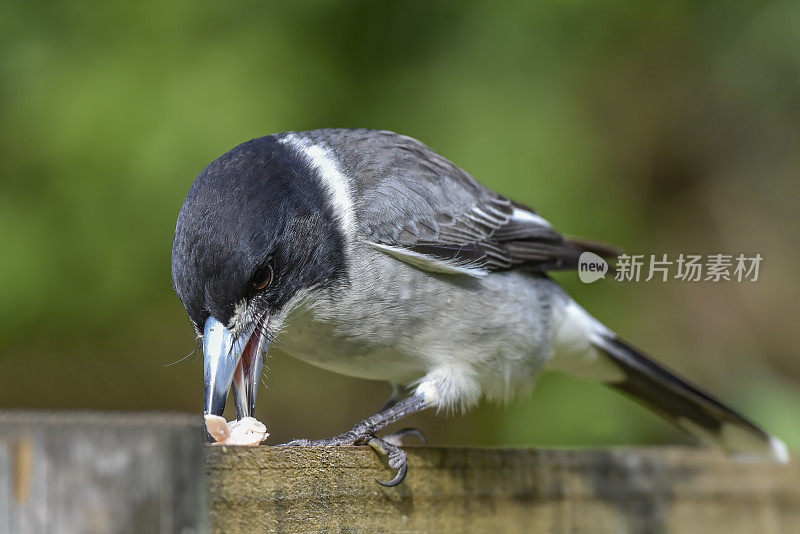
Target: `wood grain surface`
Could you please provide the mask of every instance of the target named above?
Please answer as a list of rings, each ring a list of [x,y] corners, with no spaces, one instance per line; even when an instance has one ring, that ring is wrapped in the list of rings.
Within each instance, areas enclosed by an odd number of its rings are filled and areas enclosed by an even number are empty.
[[[710,533],[800,533],[800,464],[741,463],[716,453],[690,448],[663,448],[587,450],[483,449],[408,447],[410,467],[406,481],[397,488],[381,488],[374,479],[390,480],[394,473],[367,447],[325,448],[228,447],[205,445],[200,416],[159,414],[0,412],[0,534],[57,533],[171,533],[351,532]]]
[[[199,533],[208,531],[208,523],[202,418],[198,416],[163,414],[140,414],[77,412],[0,411],[0,534]]]
[[[406,482],[397,488],[384,488],[375,483],[375,478],[389,479],[393,474],[369,448],[239,448],[209,447],[207,462],[212,532],[233,533],[282,532],[398,532],[663,533],[800,533],[800,469],[796,461],[786,467],[765,463],[740,463],[715,453],[688,448],[617,449],[611,450],[557,450],[409,448],[410,468]]]

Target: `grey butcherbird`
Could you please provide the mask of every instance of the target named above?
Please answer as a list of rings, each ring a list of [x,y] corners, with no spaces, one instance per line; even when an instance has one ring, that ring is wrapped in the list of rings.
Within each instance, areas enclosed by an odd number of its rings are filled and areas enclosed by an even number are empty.
[[[238,418],[253,415],[263,360],[272,341],[292,356],[338,373],[405,386],[410,395],[334,439],[317,441],[297,440],[295,445],[337,445],[369,443],[389,455],[389,464],[400,470],[392,484],[400,483],[408,466],[404,452],[374,435],[407,414],[426,409],[467,409],[483,398],[503,400],[529,390],[543,369],[556,369],[603,382],[630,395],[701,441],[717,444],[730,453],[788,460],[785,444],[640,352],[588,314],[546,275],[546,271],[575,268],[581,252],[607,253],[603,246],[565,238],[533,210],[500,195],[478,183],[473,177],[417,140],[390,132],[359,129],[331,129],[271,135],[243,143],[211,163],[195,180],[178,217],[172,256],[174,286],[204,344],[205,413],[221,415],[232,384]]]

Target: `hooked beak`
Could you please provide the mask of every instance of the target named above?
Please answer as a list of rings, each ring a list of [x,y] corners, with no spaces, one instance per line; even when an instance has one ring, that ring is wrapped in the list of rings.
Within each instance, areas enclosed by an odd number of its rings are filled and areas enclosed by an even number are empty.
[[[268,316],[264,316],[244,331],[239,337],[235,337],[220,321],[210,316],[205,323],[203,343],[204,356],[205,414],[222,415],[224,410],[229,390],[234,386],[234,400],[238,419],[254,416],[257,393],[262,371],[264,358],[270,346],[270,341],[265,332]]]

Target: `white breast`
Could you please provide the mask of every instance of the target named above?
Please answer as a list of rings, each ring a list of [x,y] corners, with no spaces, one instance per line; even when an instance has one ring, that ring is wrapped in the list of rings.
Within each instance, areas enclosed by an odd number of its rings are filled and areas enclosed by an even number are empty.
[[[493,273],[481,279],[456,275],[432,275],[366,246],[352,257],[361,259],[352,265],[350,287],[340,291],[316,295],[313,303],[291,315],[276,343],[286,352],[311,364],[343,374],[404,384],[435,379],[443,406],[469,406],[482,396],[505,401],[517,392],[529,389],[551,354],[551,298],[562,291],[551,281],[516,272]]]

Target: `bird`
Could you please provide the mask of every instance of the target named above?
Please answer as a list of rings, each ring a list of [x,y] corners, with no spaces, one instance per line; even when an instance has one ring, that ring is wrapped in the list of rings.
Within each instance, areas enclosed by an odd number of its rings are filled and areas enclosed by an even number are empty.
[[[172,251],[172,282],[204,349],[204,414],[221,415],[231,389],[238,419],[253,416],[265,358],[271,346],[308,363],[343,375],[391,383],[394,393],[385,407],[338,436],[323,440],[295,439],[286,446],[371,445],[397,473],[387,486],[398,485],[406,476],[409,460],[394,436],[381,438],[377,434],[408,415],[427,409],[448,413],[468,411],[482,401],[504,401],[529,392],[543,371],[556,370],[603,383],[635,399],[696,439],[733,455],[787,462],[790,454],[782,441],[624,340],[583,308],[548,273],[576,268],[581,254],[588,252],[613,259],[615,247],[562,235],[534,209],[487,188],[462,169],[415,138],[387,131],[366,129],[321,129],[273,134],[243,142],[206,166],[191,186],[178,215]]]

